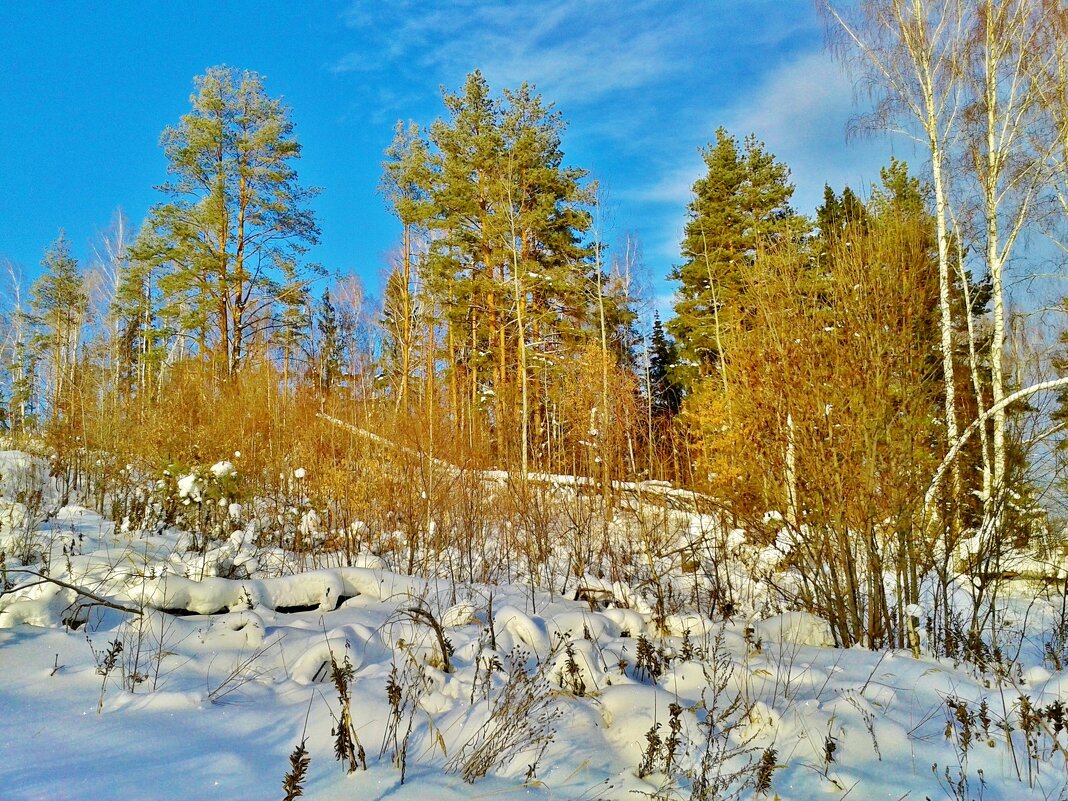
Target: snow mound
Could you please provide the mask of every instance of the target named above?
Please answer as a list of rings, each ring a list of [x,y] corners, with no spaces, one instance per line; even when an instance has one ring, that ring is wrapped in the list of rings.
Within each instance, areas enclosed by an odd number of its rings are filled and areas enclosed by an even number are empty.
[[[807,612],[793,611],[770,617],[753,624],[755,635],[765,642],[771,641],[800,646],[833,647],[835,642],[830,625],[827,621]]]

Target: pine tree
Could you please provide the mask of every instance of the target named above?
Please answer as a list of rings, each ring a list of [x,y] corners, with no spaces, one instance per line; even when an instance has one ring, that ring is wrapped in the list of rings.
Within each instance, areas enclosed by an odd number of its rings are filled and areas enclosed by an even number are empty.
[[[617,321],[616,293],[607,292],[608,280],[601,268],[601,258],[581,240],[591,227],[591,217],[586,206],[594,200],[592,192],[580,184],[587,172],[563,165],[561,138],[565,122],[526,83],[515,90],[505,90],[501,124],[505,154],[497,202],[507,222],[504,264],[501,273],[506,325],[498,333],[496,391],[520,398],[519,414],[521,462],[525,470],[531,440],[530,431],[543,429],[544,412],[534,400],[555,395],[562,378],[548,369],[535,372],[534,365],[560,364],[576,357],[587,346],[597,343],[600,347],[601,394],[597,404],[603,415],[608,415],[609,330]]]
[[[119,343],[117,351],[117,373],[120,395],[135,392],[143,396],[148,394],[165,359],[168,345],[177,332],[173,327],[166,327],[157,310],[164,304],[159,288],[159,277],[163,267],[150,260],[131,259],[121,273],[109,313],[117,320]],[[141,245],[150,233],[142,230]]]
[[[592,221],[587,205],[593,202],[592,192],[581,185],[587,171],[562,165],[561,137],[565,127],[562,118],[525,84],[517,90],[505,90],[506,107],[500,124],[504,135],[505,159],[504,187],[500,200],[514,223],[514,240],[507,248],[515,250],[519,260],[510,266],[519,273],[521,287],[529,296],[532,325],[536,339],[544,328],[557,331],[564,342],[583,342],[596,328],[596,298],[589,299],[589,289],[606,285],[607,275],[599,282],[595,272],[599,260],[582,238],[590,230]]]
[[[502,215],[493,214],[497,196],[503,145],[499,122],[501,104],[490,96],[490,87],[480,72],[469,74],[461,94],[443,94],[448,120],[439,120],[431,127],[434,179],[431,190],[435,216],[428,224],[435,233],[429,256],[429,285],[435,297],[447,312],[451,347],[450,362],[461,375],[461,389],[475,407],[482,391],[492,386],[492,378],[484,372],[494,364],[493,351],[501,324],[501,274],[504,257],[500,250],[504,233]]]
[[[417,238],[425,237],[427,224],[433,212],[430,193],[433,179],[429,147],[416,124],[397,122],[393,141],[387,150],[379,189],[403,225],[400,261],[392,270],[387,280],[383,319],[387,335],[386,348],[392,364],[386,370],[400,380],[395,390],[397,406],[407,409],[411,378],[417,357],[420,335],[419,310],[423,305],[419,296],[420,264],[415,252]],[[433,346],[435,321],[429,318],[424,340],[429,349]]]
[[[432,180],[429,144],[423,136],[418,125],[412,121],[407,124],[398,121],[394,130],[394,138],[386,151],[379,191],[407,230],[406,239],[407,253],[411,248],[411,229],[425,224],[433,212],[430,194]]]
[[[629,321],[627,304],[615,290],[611,277],[601,273],[586,238],[591,222],[588,206],[593,196],[583,184],[585,171],[565,165],[560,140],[565,127],[562,117],[527,84],[494,97],[483,75],[475,71],[458,94],[444,93],[447,116],[432,125],[425,141],[414,127],[401,125],[387,155],[383,189],[406,230],[400,263],[387,281],[383,320],[386,329],[385,370],[400,404],[414,372],[423,368],[431,381],[439,335],[448,372],[449,391],[461,429],[479,417],[503,433],[520,421],[518,397],[540,397],[543,408],[561,382],[558,367],[601,338],[602,322],[613,330],[610,338],[620,354],[627,352],[623,334]],[[425,257],[415,258],[410,242],[424,231],[428,242]],[[546,415],[544,409],[532,404],[528,411],[531,416]],[[427,352],[415,359],[421,337]]]
[[[42,264],[45,273],[32,286],[32,300],[33,320],[38,332],[35,339],[37,351],[50,365],[51,389],[49,399],[50,418],[57,423],[63,415],[70,415],[77,370],[81,330],[88,305],[88,294],[77,262],[71,254],[69,241],[63,232],[46,251]]]
[[[891,157],[889,164],[880,169],[880,184],[873,187],[870,205],[872,214],[920,217],[926,220],[931,232],[932,248],[936,247],[935,240],[935,221],[930,211],[931,199],[931,188],[918,178],[910,173],[907,163]]]
[[[196,79],[191,111],[161,137],[173,180],[160,187],[169,199],[152,209],[148,226],[133,250],[132,257],[161,269],[157,284],[164,296],[163,312],[182,332],[193,332],[202,356],[215,358],[228,375],[239,369],[253,333],[271,328],[284,308],[283,299],[307,285],[307,276],[318,269],[302,261],[309,247],[317,242],[319,232],[309,203],[317,191],[300,185],[293,163],[301,153],[288,108],[266,94],[260,75],[223,66],[212,68]]]
[[[678,343],[681,361],[687,366],[683,380],[687,387],[720,367],[722,341],[727,331],[748,324],[742,275],[760,251],[781,240],[804,234],[809,224],[788,206],[793,193],[788,168],[769,154],[754,136],[748,136],[742,145],[722,127],[716,131],[716,143],[702,152],[708,173],[695,182],[681,249],[684,262],[672,270],[672,278],[680,283],[674,318],[667,327]]]

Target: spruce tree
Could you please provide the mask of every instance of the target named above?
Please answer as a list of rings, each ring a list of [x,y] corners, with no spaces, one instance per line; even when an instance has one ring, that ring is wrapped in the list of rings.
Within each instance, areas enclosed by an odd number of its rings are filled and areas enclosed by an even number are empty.
[[[322,394],[327,395],[340,384],[343,371],[343,357],[340,339],[341,330],[336,309],[331,299],[330,293],[327,289],[322,296],[316,322],[319,335],[317,359],[318,384]]]
[[[827,325],[834,325],[834,314],[829,308],[831,304],[829,283],[833,265],[831,263],[840,240],[849,241],[849,237],[859,237],[868,231],[870,224],[869,213],[865,205],[849,186],[845,186],[840,196],[829,186],[825,184],[823,204],[816,210],[816,235],[811,248],[813,262],[806,278],[806,288],[814,292],[819,301],[819,305],[827,311]]]
[[[649,368],[649,380],[653,414],[673,416],[679,411],[683,397],[682,388],[675,378],[678,362],[677,348],[674,342],[665,331],[658,313],[654,313],[654,319],[650,343]]]
[[[868,215],[865,205],[849,186],[845,186],[839,197],[830,186],[825,184],[823,204],[816,210],[816,227],[821,241],[828,244],[833,240],[842,235],[849,226],[855,224],[864,225]]]

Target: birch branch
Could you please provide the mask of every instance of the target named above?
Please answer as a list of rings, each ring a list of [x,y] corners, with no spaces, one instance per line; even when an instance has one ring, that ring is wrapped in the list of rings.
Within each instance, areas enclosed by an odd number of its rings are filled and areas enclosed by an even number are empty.
[[[1068,386],[1068,376],[1038,383],[1007,395],[976,418],[964,431],[953,446],[949,450],[934,474],[924,497],[924,508],[925,518],[932,507],[937,493],[946,473],[958,457],[961,450],[979,427],[996,414],[1003,411],[1010,405],[1022,399],[1040,392]]]

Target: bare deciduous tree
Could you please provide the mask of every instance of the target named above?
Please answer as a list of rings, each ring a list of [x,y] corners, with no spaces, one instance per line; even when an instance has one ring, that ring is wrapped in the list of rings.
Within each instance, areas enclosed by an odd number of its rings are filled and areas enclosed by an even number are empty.
[[[1006,322],[1005,269],[1016,243],[1028,220],[1045,173],[1044,145],[1029,136],[1043,112],[1035,67],[1047,58],[1040,48],[1042,3],[1038,0],[980,0],[969,4],[969,27],[961,72],[967,84],[969,102],[963,117],[967,163],[977,186],[977,199],[983,230],[980,238],[992,287],[992,330],[989,358],[992,405],[992,496],[985,498],[987,521],[995,528],[1003,505],[998,498],[1007,490],[1006,460],[1007,409],[1002,403],[1006,393],[1005,362]]]

